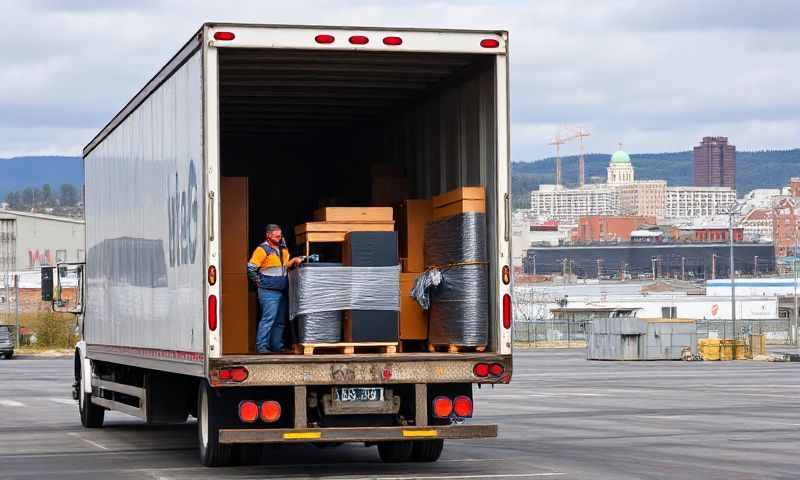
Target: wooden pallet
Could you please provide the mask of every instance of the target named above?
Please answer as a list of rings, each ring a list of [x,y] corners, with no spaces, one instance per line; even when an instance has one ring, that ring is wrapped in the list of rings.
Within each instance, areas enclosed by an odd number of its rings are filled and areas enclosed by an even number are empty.
[[[374,353],[393,354],[397,353],[397,343],[391,342],[375,342],[353,343],[341,342],[343,343],[307,343],[294,345],[294,352],[298,354],[309,355],[329,353],[327,354],[346,354],[369,353]]]
[[[483,352],[487,349],[485,345],[477,346],[469,346],[450,344],[428,344],[428,352],[445,352],[449,353],[470,352]]]

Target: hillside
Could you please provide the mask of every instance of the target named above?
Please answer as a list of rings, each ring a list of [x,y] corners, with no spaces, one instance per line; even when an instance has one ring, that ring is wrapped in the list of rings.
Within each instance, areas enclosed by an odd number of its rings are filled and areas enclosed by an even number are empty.
[[[737,172],[736,181],[738,194],[742,195],[756,188],[778,188],[788,185],[790,176],[800,176],[800,149],[774,151],[737,152]],[[690,150],[685,152],[630,154],[637,180],[662,179],[667,181],[669,185],[691,185],[693,180],[693,154]],[[549,158],[533,162],[513,162],[512,167],[512,185],[515,208],[527,208],[529,204],[529,193],[541,184],[553,183],[555,158]],[[610,154],[586,154],[586,181],[591,181],[592,177],[599,177],[599,181],[604,182],[606,177],[606,168],[610,159]],[[568,185],[577,184],[578,156],[562,157],[563,181]]]
[[[54,187],[67,183],[83,186],[83,163],[81,157],[55,156],[29,156],[27,157],[16,157],[8,159],[0,159],[0,201],[9,192],[21,190],[27,187],[40,186],[44,184],[49,184]]]

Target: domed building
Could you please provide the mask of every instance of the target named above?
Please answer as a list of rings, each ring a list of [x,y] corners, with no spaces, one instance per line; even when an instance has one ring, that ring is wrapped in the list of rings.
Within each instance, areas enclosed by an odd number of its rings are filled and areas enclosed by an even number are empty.
[[[630,157],[627,153],[621,150],[617,150],[612,156],[608,167],[607,168],[607,183],[610,185],[620,185],[629,184],[634,182],[634,172]]]

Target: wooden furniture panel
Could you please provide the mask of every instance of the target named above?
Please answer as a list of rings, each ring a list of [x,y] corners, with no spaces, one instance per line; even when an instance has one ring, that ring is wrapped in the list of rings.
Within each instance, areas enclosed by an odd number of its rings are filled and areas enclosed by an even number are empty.
[[[393,222],[393,211],[391,207],[325,207],[315,211],[315,220],[323,222],[344,222],[357,223],[365,221],[372,222]]]
[[[433,208],[430,200],[409,200],[405,202],[404,219],[404,254],[406,258],[406,262],[404,266],[404,271],[413,272],[421,272],[425,270],[424,259],[424,240],[425,224],[433,218]]]
[[[428,321],[427,314],[410,294],[419,273],[400,273],[400,340],[425,340],[428,336]]]
[[[249,235],[248,194],[248,179],[244,177],[221,177],[220,213],[221,225],[221,255],[222,261],[220,265],[221,297],[220,301],[223,348],[223,354],[250,353],[254,348],[256,324],[253,320],[257,313],[252,311],[254,306],[250,298],[246,266],[250,254],[248,242]]]

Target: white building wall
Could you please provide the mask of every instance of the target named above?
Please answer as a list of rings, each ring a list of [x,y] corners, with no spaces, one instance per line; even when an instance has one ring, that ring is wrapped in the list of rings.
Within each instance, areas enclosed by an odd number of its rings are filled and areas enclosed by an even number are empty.
[[[25,270],[36,269],[43,265],[53,265],[59,261],[72,262],[80,262],[85,261],[85,224],[82,220],[23,212],[1,211],[0,219],[13,221],[16,238],[14,242],[14,259],[15,265],[9,266],[15,270]]]

